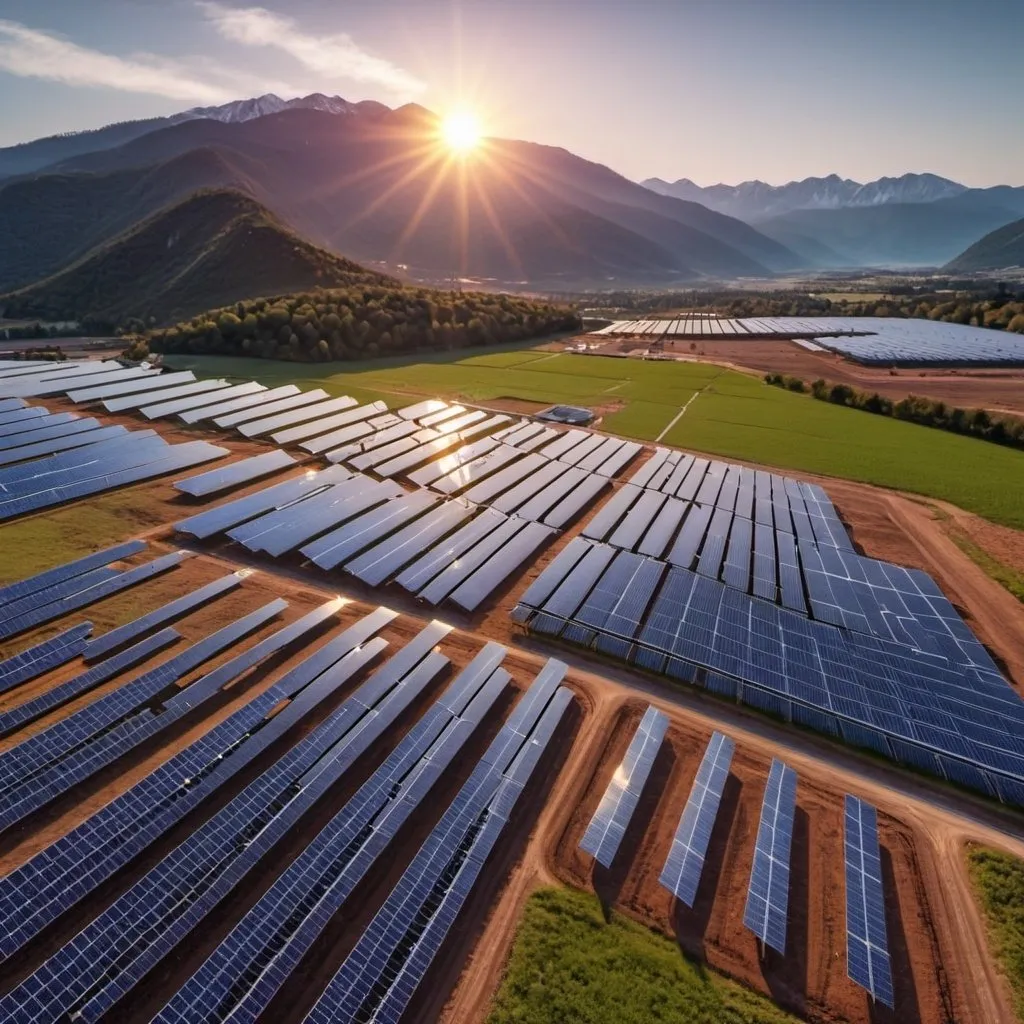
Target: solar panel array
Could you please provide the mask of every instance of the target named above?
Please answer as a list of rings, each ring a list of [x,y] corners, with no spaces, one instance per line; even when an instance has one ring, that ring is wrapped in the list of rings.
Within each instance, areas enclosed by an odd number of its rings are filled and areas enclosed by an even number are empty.
[[[227,450],[203,441],[169,444],[151,431],[132,432],[119,425],[103,426],[93,418],[82,419],[70,413],[51,416],[37,406],[15,410],[9,414],[16,418],[0,424],[0,459],[0,521],[126,485],[130,485],[227,456]],[[0,395],[4,391],[0,377]]]
[[[886,926],[884,893],[876,811],[873,806],[851,795],[845,795],[844,839],[847,929],[847,970],[850,978],[871,993],[872,998],[894,1009],[894,992]]]
[[[706,856],[735,747],[734,741],[720,733],[714,732],[696,774],[692,789],[678,826],[659,881],[685,905],[692,908],[695,904]]]
[[[1024,339],[1009,332],[980,327],[920,319],[868,317],[832,317],[810,318],[785,317],[735,318],[694,315],[673,320],[648,320],[618,321],[593,333],[605,336],[639,336],[654,340],[668,338],[736,339],[751,338],[815,339],[816,348],[840,353],[858,362],[871,365],[957,365],[990,364],[1019,365],[1024,363]]]
[[[534,632],[562,639],[705,688],[1013,804],[1024,805],[1024,704],[937,584],[925,573],[857,554],[835,510],[821,487],[658,448],[523,593],[511,616]]]
[[[567,666],[550,660],[527,692],[522,697],[475,769],[308,1015],[308,1021],[399,1020],[472,891],[488,857],[506,827],[517,803],[573,698],[570,690],[558,685]]]
[[[780,760],[773,758],[763,801],[744,916],[744,924],[767,946],[785,956],[789,895],[790,861],[796,803],[797,776],[793,769]]]
[[[617,767],[579,845],[581,849],[591,854],[598,863],[607,869],[611,866],[630,822],[659,751],[669,724],[667,716],[649,706],[639,723],[621,764]]]
[[[374,587],[392,581],[431,605],[447,601],[473,612],[529,558],[568,524],[610,483],[606,473],[618,473],[641,449],[637,444],[584,431],[561,431],[475,412],[469,424],[463,408],[430,401],[419,405],[420,420],[388,414],[393,423],[377,431],[365,420],[369,434],[346,450],[329,453],[334,464],[199,513],[176,524],[178,530],[202,539],[222,533],[248,548],[277,557],[298,553],[326,571],[340,570]],[[244,471],[230,466],[202,476],[218,483]],[[481,427],[498,433],[466,441],[466,432]],[[417,489],[410,491],[396,480],[403,476]],[[461,429],[443,436],[437,432],[455,425]],[[396,453],[395,443],[414,445]],[[316,446],[316,438],[301,445]],[[532,450],[539,440],[543,451]]]

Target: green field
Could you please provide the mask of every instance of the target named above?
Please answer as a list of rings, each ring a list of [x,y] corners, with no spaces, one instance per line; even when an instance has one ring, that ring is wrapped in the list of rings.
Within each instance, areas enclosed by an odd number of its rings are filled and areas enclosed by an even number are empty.
[[[226,357],[172,357],[167,361],[176,368],[190,368],[205,376],[229,375],[257,379],[268,385],[290,382],[367,400],[381,398],[395,406],[424,395],[485,404],[505,397],[548,404],[563,402],[605,410],[603,429],[642,440],[654,441],[695,393],[697,397],[664,439],[667,444],[782,468],[834,476],[910,491],[947,501],[999,523],[1024,529],[1024,452],[974,439],[826,403],[768,386],[758,378],[707,364],[645,361],[565,354],[523,348],[432,356],[415,362],[383,361],[360,364],[292,364]]]
[[[991,946],[1010,987],[1017,1019],[1024,1021],[1024,861],[1014,856],[984,847],[973,846],[968,849],[967,859],[969,872],[985,917]]]
[[[618,915],[606,924],[597,899],[593,895],[560,888],[543,888],[528,900],[505,976],[487,1024],[549,1024],[568,1021],[590,1024],[646,1024],[657,1021],[678,1024],[786,1024],[795,1020],[764,997],[743,988],[685,958],[672,941]]]

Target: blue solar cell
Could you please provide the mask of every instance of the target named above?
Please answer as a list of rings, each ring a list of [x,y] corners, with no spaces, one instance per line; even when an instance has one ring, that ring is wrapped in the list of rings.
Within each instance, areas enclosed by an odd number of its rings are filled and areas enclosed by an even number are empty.
[[[790,858],[796,802],[797,775],[794,771],[778,759],[773,759],[764,796],[744,916],[744,924],[757,935],[764,944],[785,955],[789,892]]]
[[[91,623],[82,623],[0,662],[0,694],[13,688],[73,659],[85,650],[92,627]]]
[[[846,794],[844,840],[846,889],[848,976],[870,992],[873,998],[889,1007],[894,1008],[894,993],[886,927],[884,894],[875,808],[855,797]]]
[[[205,496],[254,480],[295,464],[295,459],[284,451],[277,450],[241,460],[228,466],[175,482],[174,486],[177,490],[195,497]]]
[[[669,723],[668,716],[649,706],[639,723],[621,764],[617,767],[579,844],[581,849],[591,854],[597,862],[606,868],[610,867],[617,853],[663,741]]]
[[[733,740],[716,731],[712,737],[698,770],[689,799],[681,817],[667,860],[660,876],[660,883],[688,907],[694,907],[708,847],[712,834],[735,745]]]

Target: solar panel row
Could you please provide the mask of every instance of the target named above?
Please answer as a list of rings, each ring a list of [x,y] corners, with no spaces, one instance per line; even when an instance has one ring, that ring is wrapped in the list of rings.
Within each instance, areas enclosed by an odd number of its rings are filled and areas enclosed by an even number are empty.
[[[642,717],[621,763],[617,766],[581,840],[579,846],[605,868],[610,867],[617,853],[662,744],[669,723],[666,715],[649,706]]]
[[[797,777],[793,769],[773,757],[763,801],[743,922],[766,945],[785,956],[789,895],[790,859],[796,804]]]

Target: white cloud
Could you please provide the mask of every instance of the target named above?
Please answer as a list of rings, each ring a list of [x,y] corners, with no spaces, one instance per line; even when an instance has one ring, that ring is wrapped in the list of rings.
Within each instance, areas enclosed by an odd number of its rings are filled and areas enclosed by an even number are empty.
[[[248,46],[274,47],[287,53],[323,80],[352,81],[381,87],[401,98],[409,98],[422,92],[426,85],[411,73],[387,60],[366,52],[346,33],[316,36],[303,32],[292,18],[259,7],[235,8],[207,0],[199,0],[198,7],[226,39]]]
[[[75,86],[104,87],[127,92],[152,94],[180,100],[208,103],[221,103],[238,97],[227,83],[221,84],[197,76],[187,65],[148,54],[139,54],[124,58],[83,47],[61,37],[0,18],[0,69],[14,75],[56,81]]]

